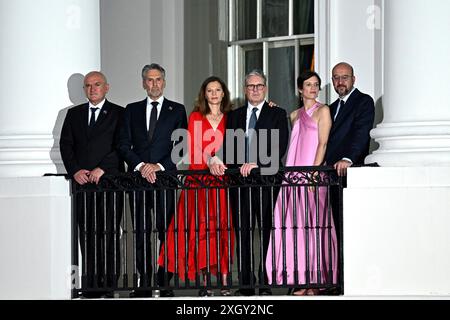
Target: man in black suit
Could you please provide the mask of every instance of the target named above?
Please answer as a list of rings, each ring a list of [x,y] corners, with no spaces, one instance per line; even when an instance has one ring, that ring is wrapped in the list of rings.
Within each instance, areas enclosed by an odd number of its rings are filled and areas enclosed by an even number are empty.
[[[174,129],[187,129],[187,117],[184,105],[166,99],[163,95],[166,84],[164,68],[157,64],[145,65],[142,71],[143,88],[147,91],[147,96],[144,100],[130,104],[126,107],[123,125],[120,136],[120,152],[127,162],[129,171],[139,171],[148,182],[155,183],[156,179],[156,172],[165,170],[169,171],[176,170],[176,165],[171,158],[172,150],[175,144],[171,138]],[[174,195],[172,191],[156,192],[156,204],[153,192],[146,192],[144,209],[144,194],[137,192],[134,201],[132,193],[130,201],[132,205],[132,217],[137,233],[136,249],[137,257],[137,266],[140,276],[140,287],[147,288],[151,286],[152,268],[151,262],[155,260],[151,253],[151,237],[150,232],[144,232],[144,228],[148,231],[152,230],[151,225],[151,210],[154,210],[159,238],[161,245],[164,239],[164,231],[170,222],[174,208]],[[164,274],[164,268],[158,268],[157,281],[160,286],[166,285]],[[134,292],[134,296],[151,296],[151,290],[146,289]],[[173,290],[161,290],[161,296],[173,296]],[[169,272],[168,281],[173,276]],[[136,202],[136,208],[132,204]]]
[[[355,81],[354,71],[352,66],[346,62],[341,62],[334,67],[332,73],[333,87],[340,97],[334,102],[330,106],[331,115],[333,122],[327,146],[326,157],[326,164],[333,165],[337,172],[338,176],[344,177],[344,187],[346,184],[347,168],[353,165],[362,165],[369,152],[370,136],[370,130],[372,129],[374,120],[374,101],[370,96],[361,92],[354,87]],[[331,187],[331,200],[333,211],[333,216],[337,233],[338,239],[341,239],[341,221],[339,215],[339,189]]]
[[[225,166],[218,157],[214,157],[209,162],[211,173],[217,175],[223,174],[226,168],[240,168],[240,172],[243,177],[247,177],[254,168],[261,168],[261,174],[276,174],[281,166],[281,160],[286,151],[288,142],[288,129],[287,116],[284,109],[270,106],[265,100],[267,91],[266,78],[262,71],[255,70],[246,75],[244,87],[247,103],[229,114],[227,120],[227,134],[225,138],[224,149]],[[233,221],[236,237],[238,263],[242,266],[240,284],[244,286],[251,286],[255,281],[251,265],[255,269],[253,256],[255,251],[252,245],[253,230],[257,221],[262,234],[262,245],[261,260],[259,270],[259,284],[268,284],[265,269],[265,262],[272,225],[272,214],[279,189],[273,190],[273,197],[271,202],[272,193],[270,188],[263,187],[261,200],[260,188],[241,188],[240,200],[237,189],[234,188],[230,190],[233,212]],[[255,295],[254,289],[244,288],[236,292],[237,295]],[[265,289],[259,289],[259,295],[270,295],[272,291]],[[231,130],[235,131],[233,137],[229,136]]]
[[[101,177],[105,174],[116,174],[124,170],[124,166],[116,150],[123,108],[108,101],[105,97],[109,89],[106,77],[100,72],[94,71],[87,74],[84,79],[84,90],[89,102],[70,109],[65,118],[61,133],[60,144],[61,155],[68,175],[81,185],[92,183],[98,184]],[[113,205],[113,195],[104,193],[96,197],[93,193],[86,193],[85,204],[83,194],[76,194],[77,217],[80,234],[80,242],[83,259],[82,268],[83,274],[87,274],[83,288],[104,290],[82,293],[87,297],[97,297],[105,293],[105,288],[113,288],[117,286],[120,264],[119,238],[118,233],[122,210],[120,204]],[[104,243],[103,233],[105,222],[107,233],[107,243]],[[105,246],[107,255],[105,262],[104,255]],[[107,273],[105,276],[104,267],[106,263]],[[106,197],[106,208],[102,205]],[[114,238],[117,242],[114,247]],[[87,233],[83,232],[86,227]],[[104,216],[106,211],[106,221]],[[116,221],[114,226],[114,217]]]

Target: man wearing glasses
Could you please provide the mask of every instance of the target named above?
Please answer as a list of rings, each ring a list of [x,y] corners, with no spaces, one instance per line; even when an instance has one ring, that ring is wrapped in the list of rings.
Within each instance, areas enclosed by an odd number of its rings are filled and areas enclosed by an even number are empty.
[[[254,70],[245,76],[245,84],[246,104],[230,113],[227,120],[227,130],[245,132],[245,134],[235,134],[232,142],[226,136],[225,149],[225,157],[228,168],[239,168],[241,176],[246,177],[250,175],[251,170],[259,167],[263,170],[270,167],[275,169],[275,174],[281,165],[281,159],[286,152],[289,136],[286,111],[278,107],[272,107],[265,101],[267,92],[266,78],[262,71]],[[233,212],[233,223],[235,227],[238,263],[242,268],[239,283],[243,288],[235,294],[240,295],[254,295],[256,291],[252,288],[256,283],[254,272],[258,267],[255,263],[259,264],[259,284],[267,284],[267,276],[265,270],[264,263],[257,263],[256,259],[251,259],[255,254],[252,244],[252,237],[256,221],[261,231],[259,238],[262,244],[261,261],[265,262],[272,224],[272,211],[279,191],[268,188],[248,188],[242,187],[239,194],[236,188],[230,190]],[[259,289],[259,295],[271,295],[271,291],[267,289]],[[230,160],[227,148],[233,148],[233,155]],[[261,139],[264,134],[268,135],[266,139]],[[270,196],[274,197],[272,202]]]

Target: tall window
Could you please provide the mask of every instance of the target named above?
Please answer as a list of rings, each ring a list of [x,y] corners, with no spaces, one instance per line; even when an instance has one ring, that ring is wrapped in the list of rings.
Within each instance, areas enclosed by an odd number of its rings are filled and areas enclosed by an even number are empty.
[[[229,0],[230,22],[230,47],[229,56],[230,62],[229,83],[235,97],[243,97],[243,81],[245,74],[253,69],[262,69],[268,77],[268,87],[270,99],[276,102],[288,111],[294,110],[298,106],[296,79],[301,72],[312,67],[314,51],[314,0]]]

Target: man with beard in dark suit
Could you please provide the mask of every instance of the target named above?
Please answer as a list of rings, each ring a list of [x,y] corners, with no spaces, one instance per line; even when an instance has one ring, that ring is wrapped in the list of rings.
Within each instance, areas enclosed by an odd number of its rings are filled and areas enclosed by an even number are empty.
[[[139,171],[148,182],[155,183],[157,171],[169,171],[176,170],[176,166],[171,157],[173,148],[175,144],[172,140],[172,133],[177,129],[187,129],[187,119],[185,107],[178,103],[168,100],[163,94],[166,84],[164,68],[156,63],[144,66],[142,73],[143,88],[147,91],[147,96],[144,100],[130,104],[126,107],[123,125],[120,136],[120,152],[127,162],[129,171]],[[171,220],[174,208],[174,193],[170,190],[165,193],[156,191],[156,203],[154,192],[146,192],[145,208],[143,193],[137,193],[133,201],[133,193],[130,198],[133,222],[137,233],[136,247],[137,251],[137,266],[140,276],[140,286],[144,289],[135,291],[131,296],[140,297],[148,297],[153,294],[148,288],[151,284],[152,271],[151,238],[150,232],[143,232],[152,230],[150,213],[153,208],[156,219],[156,226],[160,243],[164,243],[164,232]],[[157,285],[164,286],[168,284],[165,280],[165,269],[160,267],[157,273]],[[166,297],[173,296],[173,290],[161,290],[161,296]],[[168,273],[166,278],[170,281],[172,274]],[[132,204],[136,202],[136,208]]]
[[[70,109],[65,118],[61,133],[60,144],[61,155],[68,175],[81,185],[89,183],[98,183],[104,174],[116,174],[124,170],[123,162],[116,151],[120,126],[123,112],[123,108],[108,101],[105,97],[109,89],[106,77],[100,72],[94,71],[87,74],[84,79],[84,89],[88,102]],[[76,196],[77,217],[80,235],[80,243],[83,260],[82,267],[83,275],[88,275],[83,284],[83,289],[94,289],[96,290],[82,293],[84,297],[99,297],[105,294],[112,297],[112,289],[117,286],[117,281],[120,271],[120,263],[119,238],[118,233],[122,211],[118,201],[115,205],[111,194],[103,193],[96,197],[93,193],[86,193],[86,199],[79,192]],[[106,223],[107,239],[105,244],[103,234]],[[107,275],[103,272],[106,263]],[[105,262],[104,255],[105,249],[107,257]],[[105,201],[106,196],[106,208],[102,205]]]

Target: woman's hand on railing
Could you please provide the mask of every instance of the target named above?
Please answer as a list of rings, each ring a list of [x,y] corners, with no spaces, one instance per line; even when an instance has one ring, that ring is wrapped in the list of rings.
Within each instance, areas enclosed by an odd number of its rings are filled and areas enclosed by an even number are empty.
[[[75,180],[78,184],[83,185],[89,182],[89,171],[84,169],[82,169],[78,171],[73,176]]]
[[[252,169],[256,168],[259,166],[255,163],[245,163],[241,166],[240,171],[241,175],[244,177],[248,177],[250,174]]]
[[[311,184],[317,184],[320,180],[319,173],[318,171],[315,171],[308,173],[309,179]],[[310,186],[308,188],[309,193],[310,192],[314,192],[316,190],[316,186],[314,185]]]

